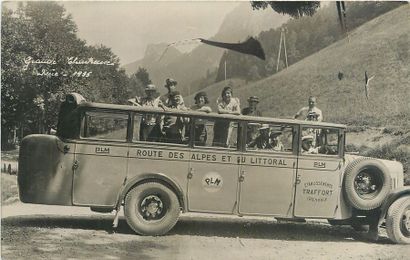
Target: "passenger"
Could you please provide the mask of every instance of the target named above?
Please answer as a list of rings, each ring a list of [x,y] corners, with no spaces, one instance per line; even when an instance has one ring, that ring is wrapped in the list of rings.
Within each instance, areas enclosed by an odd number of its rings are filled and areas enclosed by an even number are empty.
[[[165,115],[163,123],[162,132],[164,136],[163,139],[164,142],[173,143],[178,143],[180,144],[184,142],[183,135],[184,126],[188,123],[188,119],[180,116],[169,115]],[[174,91],[169,94],[169,107],[167,108],[180,110],[184,111],[188,110],[181,102],[182,97],[178,91]]]
[[[204,146],[206,145],[207,137],[207,131],[205,123],[207,121],[202,119],[198,118],[195,121],[194,137],[194,141],[196,146]],[[212,112],[212,109],[208,106],[206,105],[209,103],[207,95],[205,92],[200,92],[195,95],[194,100],[195,98],[195,105],[191,106],[191,110],[196,111],[198,111],[208,113]],[[189,133],[189,131],[186,132]]]
[[[271,142],[272,148],[272,150],[277,151],[284,151],[284,147],[281,141],[280,141],[279,137],[282,133],[282,131],[272,131],[270,135]]]
[[[318,154],[318,147],[315,148],[313,144],[314,138],[312,135],[302,136],[302,154]]]
[[[257,106],[259,102],[259,98],[256,96],[252,96],[248,98],[248,104],[250,105],[242,110],[242,115],[246,115],[255,116],[261,117],[262,115],[261,111],[257,109]]]
[[[212,109],[208,106],[207,105],[209,102],[207,95],[205,92],[200,92],[196,94],[194,98],[196,104],[191,107],[191,110],[196,111],[204,112],[208,113],[212,112]]]
[[[258,117],[262,116],[262,115],[261,111],[257,109],[257,106],[259,102],[259,98],[256,96],[252,96],[248,98],[248,104],[250,105],[242,110],[242,115],[258,116]],[[249,143],[253,141],[258,133],[258,125],[249,123],[247,127],[247,135],[246,142]]]
[[[169,96],[171,92],[176,91],[177,81],[173,79],[169,78],[167,78],[164,87],[168,89],[168,93],[164,95],[161,96],[160,99],[164,105],[169,106],[170,106],[170,101]],[[184,105],[184,101],[181,95],[180,100],[181,104]]]
[[[240,106],[240,102],[238,98],[232,97],[233,93],[233,91],[231,87],[228,86],[223,89],[221,96],[221,98],[218,98],[217,102],[218,112],[220,114],[227,114],[240,115],[241,113]]]
[[[218,113],[221,114],[227,114],[240,115],[240,103],[238,98],[232,98],[233,92],[231,87],[228,86],[223,89],[221,96],[217,101]],[[229,147],[229,142],[233,127],[230,121],[221,119],[215,121],[214,128],[214,133],[213,146],[225,147]]]
[[[259,129],[259,136],[256,137],[254,141],[253,141],[247,146],[250,148],[267,149],[273,149],[272,143],[270,137],[270,128],[268,124],[262,124],[262,125]]]
[[[139,134],[140,138],[140,141],[158,141],[160,135],[160,129],[159,125],[160,119],[159,117],[153,114],[143,114],[140,124],[140,130]],[[158,108],[156,107],[164,108],[164,107],[160,99],[156,97],[156,85],[150,84],[145,87],[145,92],[146,96],[141,98],[137,97],[127,100],[131,103],[136,106]]]
[[[316,97],[312,96],[310,96],[308,100],[308,106],[306,107],[304,107],[298,111],[294,117],[296,119],[298,119],[310,121],[317,121],[321,122],[323,120],[322,111],[318,108],[316,106]]]

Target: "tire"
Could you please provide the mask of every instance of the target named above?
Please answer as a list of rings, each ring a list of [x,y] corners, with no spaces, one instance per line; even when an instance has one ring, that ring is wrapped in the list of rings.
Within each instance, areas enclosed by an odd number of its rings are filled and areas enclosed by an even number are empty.
[[[387,168],[379,161],[369,158],[363,158],[355,161],[348,165],[345,171],[344,182],[343,181],[344,190],[347,200],[354,208],[361,210],[371,210],[379,207],[383,202],[391,191],[392,181]]]
[[[386,229],[389,239],[395,243],[404,244],[410,244],[410,195],[406,195],[396,200],[389,208],[387,213],[386,222]]]
[[[173,228],[178,220],[180,212],[180,205],[176,194],[169,188],[162,184],[155,182],[148,182],[139,185],[130,190],[126,196],[125,200],[124,211],[125,217],[128,224],[135,232],[141,235],[163,235]]]

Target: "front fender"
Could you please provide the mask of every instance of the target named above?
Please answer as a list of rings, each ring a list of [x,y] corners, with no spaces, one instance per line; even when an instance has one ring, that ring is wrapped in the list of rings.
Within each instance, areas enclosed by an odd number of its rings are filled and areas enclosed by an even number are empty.
[[[125,184],[119,193],[117,204],[117,208],[119,208],[122,202],[127,194],[132,188],[141,183],[152,181],[159,182],[167,186],[173,190],[176,194],[183,211],[185,212],[185,202],[184,198],[183,191],[179,184],[164,174],[160,173],[144,173],[129,180],[126,180]]]
[[[405,195],[410,195],[410,186],[404,186],[394,190],[389,194],[387,198],[381,206],[381,210],[380,221],[378,222],[382,222],[385,218],[388,210],[392,203],[395,201],[399,198]]]

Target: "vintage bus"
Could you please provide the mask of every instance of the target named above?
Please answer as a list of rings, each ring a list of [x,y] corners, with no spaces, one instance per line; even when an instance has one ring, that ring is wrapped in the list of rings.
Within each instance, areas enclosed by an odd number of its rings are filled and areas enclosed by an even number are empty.
[[[94,212],[117,212],[114,222],[118,221],[118,214],[123,206],[126,221],[136,233],[144,235],[161,235],[172,229],[181,213],[188,212],[260,216],[270,216],[281,219],[298,220],[309,218],[328,219],[331,224],[349,224],[354,226],[368,224],[376,229],[385,218],[389,237],[396,243],[409,243],[410,190],[403,186],[403,168],[400,162],[359,157],[345,154],[344,147],[346,126],[341,124],[260,117],[242,116],[119,105],[87,102],[81,95],[73,93],[67,96],[60,109],[57,135],[31,135],[24,138],[20,147],[18,181],[20,200],[26,203],[90,207]],[[178,123],[177,134],[169,136],[164,124],[167,120]],[[148,121],[152,123],[151,136],[143,135]]]

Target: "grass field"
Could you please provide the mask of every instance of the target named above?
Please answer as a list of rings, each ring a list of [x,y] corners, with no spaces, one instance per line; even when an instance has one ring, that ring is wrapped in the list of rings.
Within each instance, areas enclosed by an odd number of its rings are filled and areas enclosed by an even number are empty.
[[[1,205],[6,205],[14,202],[18,200],[17,176],[15,175],[9,175],[5,173],[1,173]]]
[[[239,97],[243,107],[247,105],[246,99],[252,95],[258,95],[261,101],[259,106],[264,115],[282,118],[291,118],[302,106],[306,106],[308,96],[313,95],[318,96],[318,106],[323,112],[325,121],[360,126],[396,126],[406,129],[410,128],[410,71],[410,5],[405,5],[366,23],[349,34],[349,39],[339,41],[272,76],[259,81],[248,84],[239,80],[230,80],[234,88],[234,96]],[[211,105],[215,110],[215,100],[220,94],[222,89],[229,82],[220,82],[204,89],[208,94]],[[369,100],[365,97],[365,71],[375,78],[370,81]],[[338,72],[344,73],[343,80],[338,79]],[[184,99],[191,101],[193,96]]]

